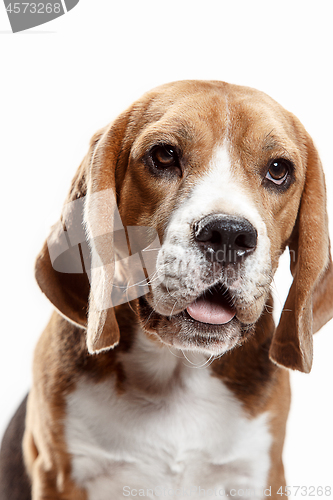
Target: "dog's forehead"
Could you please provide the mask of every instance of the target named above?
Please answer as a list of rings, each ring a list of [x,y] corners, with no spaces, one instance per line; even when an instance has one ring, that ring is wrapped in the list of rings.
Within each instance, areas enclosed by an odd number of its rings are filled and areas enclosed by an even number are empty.
[[[195,146],[201,150],[212,151],[219,144],[223,144],[226,138],[234,149],[240,149],[257,145],[263,148],[272,148],[277,144],[285,149],[294,147],[297,140],[291,116],[284,108],[264,93],[254,89],[218,82],[201,82],[191,81],[169,84],[147,94],[139,101],[132,118],[138,127],[134,134],[134,144],[132,150],[134,158],[157,142],[178,144],[182,150]]]

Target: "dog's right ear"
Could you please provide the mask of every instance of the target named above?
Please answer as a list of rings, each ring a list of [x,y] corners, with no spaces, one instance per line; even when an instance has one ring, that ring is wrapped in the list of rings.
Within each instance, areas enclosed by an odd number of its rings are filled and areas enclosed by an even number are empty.
[[[326,191],[324,174],[319,156],[311,138],[307,133],[303,133],[304,143],[307,147],[307,163],[306,176],[297,221],[290,239],[289,243],[293,281],[270,348],[270,358],[280,366],[309,373],[312,365],[313,351],[313,334],[333,317],[333,266],[331,257],[327,210],[326,205]]]
[[[49,236],[36,260],[35,273],[36,279],[41,289],[60,313],[73,323],[87,331],[87,346],[90,353],[95,353],[112,348],[119,342],[119,330],[111,300],[111,294],[114,272],[113,231],[123,228],[116,205],[115,171],[121,152],[123,161],[126,161],[126,152],[122,147],[130,112],[122,114],[114,123],[98,132],[92,139],[89,150],[78,170],[63,208],[61,219],[53,226]]]

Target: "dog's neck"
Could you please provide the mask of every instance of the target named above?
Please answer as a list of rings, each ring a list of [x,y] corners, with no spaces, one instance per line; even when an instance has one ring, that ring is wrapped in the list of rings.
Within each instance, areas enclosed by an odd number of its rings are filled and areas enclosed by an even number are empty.
[[[269,360],[268,353],[271,340],[274,330],[274,324],[272,316],[272,300],[270,297],[264,312],[256,325],[252,335],[241,347],[239,346],[221,356],[213,357],[203,353],[184,351],[162,344],[159,338],[152,333],[144,332],[137,320],[134,329],[130,332],[125,332],[125,343],[131,346],[127,349],[123,349],[121,340],[119,352],[114,351],[118,362],[122,367],[126,389],[130,388],[152,396],[164,397],[177,386],[181,386],[187,380],[192,377],[193,372],[206,372],[223,380],[230,389],[237,392],[241,399],[259,395],[263,391],[268,390],[276,368],[274,364]],[[120,320],[128,314],[134,314],[125,304],[120,311]],[[265,381],[261,374],[265,373]]]
[[[188,377],[188,373],[194,370],[203,370],[212,363],[213,358],[205,354],[198,352],[186,352],[163,344],[156,338],[155,340],[152,335],[145,333],[138,325],[131,351],[119,354],[119,359],[122,363],[128,384],[133,388],[152,394],[164,396],[172,390],[175,386],[183,384],[183,380]]]

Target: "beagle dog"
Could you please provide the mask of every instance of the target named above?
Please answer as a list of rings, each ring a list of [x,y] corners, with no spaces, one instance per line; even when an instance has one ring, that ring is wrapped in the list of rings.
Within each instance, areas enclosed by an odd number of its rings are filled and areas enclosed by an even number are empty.
[[[36,278],[41,289],[56,308],[34,352],[33,387],[6,431],[1,452],[1,500],[117,500],[139,496],[153,498],[157,496],[200,499],[210,495],[254,499],[286,497],[282,452],[290,400],[289,369],[310,372],[312,360],[312,335],[333,316],[333,278],[323,169],[314,144],[298,119],[265,94],[256,90],[216,81],[182,81],[161,86],[144,95],[112,123],[95,134],[87,154],[74,177],[60,220],[53,228],[36,262]],[[290,252],[290,264],[293,281],[278,326],[273,323],[271,285],[280,257],[288,245]]]

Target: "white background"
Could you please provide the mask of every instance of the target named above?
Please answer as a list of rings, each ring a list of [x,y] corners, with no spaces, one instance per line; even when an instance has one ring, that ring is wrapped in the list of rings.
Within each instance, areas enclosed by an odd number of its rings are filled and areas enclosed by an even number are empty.
[[[332,131],[333,101],[332,40],[332,9],[330,1],[310,2],[306,1],[206,0],[139,1],[82,0],[66,16],[24,33],[12,34],[2,1],[0,7],[0,45],[1,61],[0,99],[1,177],[1,302],[0,393],[0,435],[18,403],[30,387],[33,348],[53,309],[34,283],[33,264],[51,225],[57,220],[72,177],[84,154],[91,135],[129,105],[145,91],[159,84],[178,79],[217,79],[255,87],[266,92],[299,117],[314,139],[320,152],[326,173],[332,234],[333,210]],[[332,381],[333,321],[315,336],[315,357],[311,375],[295,373],[291,375],[293,396],[284,455],[288,485],[333,485],[332,445],[333,439]],[[290,280],[286,263],[276,279],[281,304]]]

